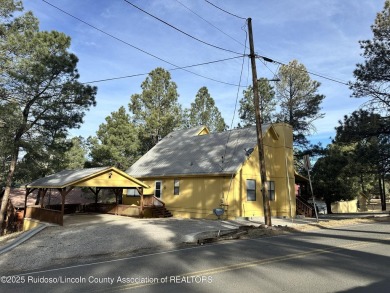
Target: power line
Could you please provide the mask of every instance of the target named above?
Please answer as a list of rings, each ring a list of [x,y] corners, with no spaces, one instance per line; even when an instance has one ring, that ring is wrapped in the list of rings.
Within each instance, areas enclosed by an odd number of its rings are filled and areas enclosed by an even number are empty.
[[[79,18],[60,8],[52,4],[45,0],[41,0],[51,6],[73,18],[79,21],[96,30],[112,38],[129,46],[152,57],[169,64],[175,66],[177,66],[155,55],[135,46],[111,34],[106,32],[91,24]]]
[[[111,34],[106,32],[99,28],[75,16],[53,4],[45,0],[42,1],[65,14],[75,19],[96,30],[116,40],[137,50],[152,57],[177,68],[192,74],[215,82],[233,86],[238,86],[240,85],[225,82],[217,80],[216,79],[207,77],[185,69],[188,66],[181,67],[153,54],[119,38]],[[330,77],[327,77],[323,75],[311,72],[307,70],[297,69],[303,71],[322,78],[348,86],[349,84],[346,82],[340,81]],[[268,57],[257,55],[257,58],[260,58],[267,62],[276,63],[281,65],[288,66],[288,65],[282,62],[274,60]],[[140,75],[145,75],[143,74],[138,74],[134,75],[123,77],[108,79],[107,80],[111,80],[123,78],[132,77]],[[236,52],[232,52],[239,55],[238,58],[245,56]],[[105,79],[100,81],[106,81]],[[96,82],[101,82],[99,81],[93,81]],[[210,1],[209,3],[213,5]],[[224,50],[226,49],[220,48]],[[204,1],[208,2],[207,0]]]
[[[177,68],[197,76],[216,82],[224,84],[234,86],[238,86],[235,84],[229,83],[221,81],[208,77],[201,75],[181,67],[155,55],[135,46],[115,36],[102,30],[95,26],[79,18],[60,8],[56,6],[45,0],[42,0],[42,1],[56,9],[69,16],[75,19],[96,30],[118,41],[135,49],[152,57]],[[243,56],[238,56],[237,58],[241,57],[245,57]],[[138,75],[133,75],[136,76]]]
[[[239,84],[237,88],[234,110],[232,119],[231,123],[230,128],[232,128],[234,121],[236,113],[238,101],[238,99],[240,91],[242,78],[245,60],[245,59],[242,60],[240,76],[239,80]],[[230,139],[231,131],[230,131],[228,135],[227,141],[226,141],[224,153],[222,159],[222,169],[223,167],[223,166],[227,149],[227,145]],[[246,44],[248,36],[248,34],[246,31],[246,35],[245,44]],[[247,48],[245,45],[244,51],[244,55],[246,54],[246,50]],[[234,154],[236,146],[236,144],[233,153]],[[237,141],[236,139],[236,143],[237,145]]]
[[[239,55],[241,55],[242,54],[231,50],[220,47],[202,40],[189,34],[167,22],[156,16],[146,11],[138,6],[127,0],[122,0],[125,2],[144,13],[159,21],[172,28],[189,37],[199,42],[217,49],[232,53]]]
[[[341,84],[349,86],[349,85],[347,82],[338,80],[334,78],[325,76],[317,73],[314,73],[310,71],[298,68],[294,68],[300,71],[308,73],[312,75],[316,76]],[[263,56],[259,55],[255,56],[260,59],[262,59],[267,62],[274,63],[285,66],[290,66],[287,64],[283,63],[279,61],[276,61],[270,58]]]
[[[245,46],[245,44],[244,44],[230,35],[226,33],[209,21],[204,18],[193,10],[178,0],[174,0],[177,2],[185,8],[207,23],[211,26],[218,30],[220,32],[228,37],[237,43],[243,46]]]
[[[208,3],[218,9],[230,15],[240,19],[246,20],[246,18],[242,17],[239,16],[229,12],[221,8],[207,0],[204,0]]]
[[[267,65],[266,61],[262,60],[264,59],[259,58],[259,59],[263,64],[273,75],[273,79],[277,79],[277,73],[276,73],[270,69]],[[278,72],[280,65],[279,63],[278,65],[278,69],[277,67],[276,72]]]
[[[201,66],[217,63],[231,60],[239,58],[243,58],[243,56],[238,56],[236,57],[227,58],[213,61],[211,61],[197,64],[180,67],[172,68],[171,69],[167,69],[167,71],[182,70],[188,68],[196,67]],[[129,75],[104,79],[97,80],[85,82],[81,83],[83,84],[89,84],[102,82],[128,78],[141,76],[150,74],[148,73],[139,73],[137,74]],[[211,79],[213,80],[220,83],[226,84],[228,85],[237,86],[237,85],[217,80]],[[202,76],[204,78],[210,79],[210,78]]]

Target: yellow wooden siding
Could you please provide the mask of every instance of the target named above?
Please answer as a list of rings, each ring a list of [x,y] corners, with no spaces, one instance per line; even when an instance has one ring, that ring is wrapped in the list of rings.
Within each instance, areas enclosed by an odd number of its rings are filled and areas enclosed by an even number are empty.
[[[209,134],[209,131],[207,127],[205,127],[197,134],[200,135],[204,135]]]
[[[257,146],[234,176],[210,176],[196,177],[142,178],[143,182],[152,188],[144,189],[144,194],[154,194],[155,181],[162,181],[162,193],[161,200],[165,202],[167,208],[177,217],[202,218],[217,219],[211,210],[220,206],[221,202],[227,204],[227,214],[229,218],[242,217],[264,217],[263,202],[261,191],[258,151]],[[292,127],[286,124],[273,124],[278,136],[269,131],[264,135],[264,143],[267,177],[267,181],[275,181],[275,201],[270,202],[272,216],[285,217],[295,217],[295,196],[292,141]],[[246,179],[256,179],[256,201],[247,201]],[[180,179],[180,190],[179,195],[174,195],[174,179]],[[124,200],[128,200],[124,194]]]
[[[77,186],[82,187],[108,186],[111,187],[140,187],[138,186],[140,185],[135,182],[130,180],[114,170],[109,170],[106,172],[84,180],[79,182],[77,182]]]
[[[173,178],[149,178],[143,181],[153,188],[147,189],[144,193],[153,194],[154,192],[155,181],[162,181],[162,194],[161,199],[166,205],[168,209],[172,212],[174,216],[180,217],[201,218],[216,218],[211,209],[220,207],[223,192],[228,186],[229,179],[221,177],[189,178],[171,177]],[[174,179],[180,179],[179,195],[174,195]]]
[[[126,193],[124,193],[122,199],[122,204],[129,205],[135,205],[139,206],[142,204],[140,203],[141,197],[131,196],[127,196]]]
[[[284,124],[275,124],[274,127],[279,136],[277,140],[269,130],[264,136],[264,147],[267,181],[275,181],[275,201],[270,201],[271,212],[272,216],[285,217],[295,217],[295,190],[293,162],[292,137],[292,131],[291,126]],[[229,205],[229,216],[240,217],[264,217],[263,200],[261,190],[261,185],[259,163],[258,148],[256,147],[248,159],[243,163],[242,167],[237,173],[234,179],[234,193],[230,193],[227,198]],[[256,180],[256,201],[247,201],[246,179]],[[286,164],[289,170],[286,171]]]

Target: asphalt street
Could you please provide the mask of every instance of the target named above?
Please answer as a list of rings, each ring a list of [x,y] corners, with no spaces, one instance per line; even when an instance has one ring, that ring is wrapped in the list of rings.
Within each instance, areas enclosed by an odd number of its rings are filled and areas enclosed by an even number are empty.
[[[324,229],[275,237],[229,241],[199,246],[191,246],[180,249],[94,263],[55,268],[43,271],[28,272],[18,275],[1,277],[0,292],[120,292],[124,291],[139,292],[390,292],[390,222],[374,223]]]

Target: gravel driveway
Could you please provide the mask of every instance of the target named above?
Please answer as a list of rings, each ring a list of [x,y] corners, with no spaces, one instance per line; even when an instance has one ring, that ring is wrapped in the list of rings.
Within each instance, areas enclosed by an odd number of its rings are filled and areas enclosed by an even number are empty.
[[[183,242],[185,235],[197,232],[236,228],[240,226],[239,222],[211,220],[204,220],[169,218],[155,219],[143,219],[124,217],[105,214],[76,214],[64,216],[64,226],[52,226],[48,227],[12,250],[1,255],[0,260],[0,271],[2,275],[9,273],[33,270],[59,265],[70,265],[101,260],[110,257],[119,257],[132,254],[157,251],[163,249],[173,249]]]
[[[187,235],[195,233],[237,228],[243,225],[259,225],[261,221],[228,221],[193,219],[168,218],[156,219],[142,219],[103,214],[74,214],[64,216],[64,226],[51,226],[44,229],[30,239],[11,250],[0,255],[0,275],[8,275],[25,271],[36,271],[51,267],[75,265],[140,254],[157,252],[162,250],[173,249],[182,245]],[[389,214],[381,214],[379,219],[366,219],[324,220],[317,224],[315,219],[292,220],[273,219],[272,223],[281,227],[287,225],[294,229],[303,230],[317,228],[328,228],[333,226],[346,225],[369,222],[373,220],[390,221]],[[264,235],[264,230],[255,228],[253,237],[260,237]],[[0,248],[5,245],[7,241],[0,241]],[[267,233],[268,237],[274,233]]]

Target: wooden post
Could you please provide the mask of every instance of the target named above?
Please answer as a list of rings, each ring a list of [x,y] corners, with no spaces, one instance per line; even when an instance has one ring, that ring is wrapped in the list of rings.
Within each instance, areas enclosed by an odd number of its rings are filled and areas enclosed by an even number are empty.
[[[44,206],[44,199],[48,189],[46,188],[42,189],[39,189],[39,191],[41,194],[41,208],[45,207]]]
[[[27,198],[30,192],[30,189],[28,188],[26,188],[25,203],[24,208],[24,212],[23,217],[24,219],[26,215],[27,205]]]
[[[62,205],[61,209],[62,217],[62,221],[63,223],[64,210],[65,202],[65,198],[68,193],[72,190],[73,190],[74,186],[71,186],[67,191],[65,186],[65,188],[59,188],[58,191],[60,192],[62,199]]]
[[[65,189],[61,189],[60,192],[62,199],[62,205],[61,209],[62,217],[64,216],[64,209],[65,201],[66,193],[66,189],[64,188]]]
[[[23,218],[25,218],[26,214],[27,205],[27,201],[28,195],[34,191],[36,189],[34,188],[30,189],[26,187],[26,194],[25,199],[25,203],[24,207],[25,206]]]
[[[117,189],[115,188],[113,189],[114,191],[116,202],[116,210],[115,215],[118,215],[118,198]]]
[[[266,175],[265,162],[263,141],[262,132],[262,121],[260,107],[260,97],[258,89],[257,79],[256,62],[256,56],[255,56],[251,18],[248,18],[248,30],[250,49],[250,56],[252,68],[253,93],[254,97],[255,115],[256,120],[257,140],[259,160],[260,169],[261,185],[261,189],[263,201],[264,215],[266,225],[271,226],[272,224],[271,222],[270,205],[266,180]]]
[[[140,211],[140,217],[143,218],[144,216],[144,202],[143,189],[144,188],[141,187],[137,188],[137,189],[139,193],[141,198],[140,203],[141,206]]]

